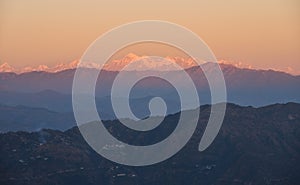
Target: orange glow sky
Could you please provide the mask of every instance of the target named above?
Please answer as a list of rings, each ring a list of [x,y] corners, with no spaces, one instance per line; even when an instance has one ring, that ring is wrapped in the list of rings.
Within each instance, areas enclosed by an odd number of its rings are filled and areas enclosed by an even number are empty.
[[[142,0],[105,0],[30,0],[0,0],[0,64],[6,62],[13,66],[20,67],[31,65],[35,66],[41,64],[52,66],[58,63],[67,63],[79,58],[92,41],[103,33],[115,27],[128,22],[146,19],[152,19],[170,21],[186,27],[199,35],[212,49],[218,59],[230,60],[249,64],[256,68],[271,68],[284,70],[289,67],[300,73],[300,0],[225,0],[208,0],[204,1],[198,0],[154,0],[150,1]],[[137,51],[137,54],[144,54],[143,51]]]

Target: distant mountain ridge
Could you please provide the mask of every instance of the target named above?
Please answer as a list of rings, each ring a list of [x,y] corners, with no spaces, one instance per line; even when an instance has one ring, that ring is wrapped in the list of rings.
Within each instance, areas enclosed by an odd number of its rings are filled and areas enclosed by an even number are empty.
[[[220,67],[223,72],[227,88],[228,102],[235,103],[241,105],[261,106],[275,103],[300,102],[300,76],[295,76],[282,72],[267,70],[242,69],[226,64],[220,64]],[[22,105],[22,100],[18,103],[17,99],[21,99],[29,94],[35,94],[49,90],[60,94],[64,94],[67,100],[71,100],[73,78],[75,73],[75,69],[70,69],[54,73],[42,72],[31,72],[19,74],[8,72],[0,73],[0,91],[4,96],[0,99],[0,103],[11,105],[18,105]],[[171,86],[160,80],[155,78],[149,78],[142,81],[133,89],[132,98],[134,99],[155,96],[166,96],[170,99],[176,100],[176,92]],[[193,67],[186,70],[196,85],[202,105],[205,104],[210,104],[210,92],[207,80],[201,67]],[[109,97],[111,86],[118,72],[102,70],[99,77],[96,87],[96,95],[98,98]],[[154,73],[161,74],[171,77],[185,89],[185,82],[178,71],[154,71]],[[147,71],[125,71],[125,76],[124,80],[141,76],[151,72]],[[202,64],[203,69],[209,73],[213,73],[216,68],[216,64],[210,63]],[[81,68],[87,76],[93,73],[98,73],[98,69],[88,68]],[[19,97],[10,96],[13,102],[9,103],[5,96],[19,93]],[[50,98],[41,101],[47,102],[48,101],[57,102]],[[40,106],[47,108],[48,104]],[[31,106],[29,103],[25,106]],[[23,96],[22,93],[28,94]],[[71,111],[70,109],[65,111]]]
[[[0,73],[14,73],[18,74],[34,72],[44,72],[55,73],[60,72],[66,70],[74,69],[80,66],[81,67],[93,69],[100,69],[103,67],[103,70],[110,71],[119,71],[123,69],[126,65],[131,64],[129,68],[126,68],[126,70],[133,71],[145,71],[150,70],[165,71],[178,70],[177,66],[183,69],[186,69],[194,67],[199,65],[191,58],[177,57],[172,57],[168,56],[164,57],[146,56],[139,56],[133,53],[129,53],[120,59],[116,59],[110,60],[103,66],[99,65],[101,64],[90,62],[85,62],[80,64],[80,60],[75,60],[69,63],[61,63],[56,65],[52,67],[45,65],[40,65],[35,67],[29,66],[21,68],[16,68],[11,66],[7,63],[0,64]],[[244,65],[240,63],[236,63],[224,60],[219,60],[218,63],[224,65],[231,65],[237,68],[245,69],[260,70],[258,69],[254,69],[248,65]],[[282,72],[281,70],[276,72]]]
[[[26,73],[31,72],[44,72],[55,73],[60,72],[66,70],[74,69],[80,66],[81,67],[95,69],[100,69],[103,67],[103,70],[110,71],[119,71],[127,65],[131,63],[134,65],[127,69],[128,71],[135,70],[141,71],[148,70],[156,70],[161,71],[176,70],[175,63],[185,69],[195,66],[197,66],[193,59],[189,58],[173,57],[168,57],[162,58],[147,56],[140,56],[130,53],[120,59],[117,59],[110,61],[103,66],[102,66],[99,64],[91,62],[87,63],[87,62],[80,64],[79,60],[72,61],[71,63],[65,64],[61,63],[53,67],[49,67],[46,65],[40,65],[36,67],[15,68],[11,66],[7,63],[0,65],[0,72],[10,72],[18,74]]]
[[[0,65],[0,72],[14,73],[18,74],[34,72],[45,72],[54,73],[59,72],[65,70],[71,69],[75,69],[77,67],[78,63],[78,61],[74,61],[68,64],[59,64],[53,67],[49,67],[46,65],[40,65],[36,67],[30,67],[30,66],[22,68],[16,68],[11,66],[7,63]]]

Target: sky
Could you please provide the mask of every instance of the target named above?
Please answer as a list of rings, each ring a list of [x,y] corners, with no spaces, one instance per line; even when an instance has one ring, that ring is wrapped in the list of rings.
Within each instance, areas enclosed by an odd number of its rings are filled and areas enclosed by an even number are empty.
[[[6,62],[15,67],[34,66],[42,64],[53,66],[59,63],[67,63],[80,58],[89,45],[98,37],[105,32],[119,25],[138,20],[160,20],[169,21],[183,26],[194,32],[204,40],[212,50],[217,58],[238,63],[242,62],[255,68],[287,70],[300,74],[300,0],[294,0],[218,0],[208,0],[204,1],[198,0],[126,0],[42,0],[28,0],[24,1],[16,0],[0,0],[0,64]],[[146,55],[149,49],[137,49],[137,54]],[[151,51],[161,52],[162,50],[155,47]]]

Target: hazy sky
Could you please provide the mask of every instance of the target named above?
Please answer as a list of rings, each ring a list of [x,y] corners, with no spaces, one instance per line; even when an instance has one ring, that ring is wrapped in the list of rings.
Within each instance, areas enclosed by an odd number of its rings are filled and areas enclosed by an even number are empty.
[[[106,31],[122,24],[143,19],[157,19],[169,21],[179,24],[188,28],[199,35],[210,47],[218,59],[223,59],[246,63],[258,68],[270,68],[285,69],[289,67],[300,72],[300,0],[219,0],[208,0],[204,1],[198,0],[126,0],[110,0],[104,1],[96,0],[0,0],[0,64],[5,62],[17,67],[32,65],[46,64],[52,66],[58,63],[67,63],[80,57],[91,42]]]

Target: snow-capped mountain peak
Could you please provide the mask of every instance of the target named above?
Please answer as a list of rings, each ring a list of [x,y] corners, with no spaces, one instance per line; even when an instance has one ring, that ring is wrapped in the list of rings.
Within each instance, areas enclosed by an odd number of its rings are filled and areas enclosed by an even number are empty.
[[[0,72],[13,72],[16,70],[7,63],[2,63],[4,64],[0,65]]]
[[[171,57],[167,57],[143,56],[139,56],[133,53],[129,53],[122,58],[109,61],[105,64],[104,63],[103,69],[109,71],[118,71],[122,70],[135,71],[144,71],[149,70],[166,71],[173,70],[186,69],[197,65],[192,58]],[[46,65],[40,65],[36,67],[32,67],[16,68],[10,66],[9,64],[5,63],[0,66],[0,72],[13,72],[18,74],[27,72],[36,71],[41,71],[53,73],[70,69],[74,69],[78,67],[89,68],[101,69],[101,64],[93,63],[92,62],[86,63],[80,63],[78,59],[69,63],[61,63],[53,67],[50,67]]]
[[[50,67],[46,65],[40,65],[35,67],[31,67],[17,68],[11,66],[7,63],[0,64],[0,72],[13,72],[18,74],[23,73],[35,71],[42,71],[52,73],[54,73],[79,67],[85,68],[102,69],[109,71],[118,71],[122,70],[133,71],[144,71],[148,70],[165,71],[169,71],[183,69],[187,69],[198,65],[192,58],[174,57],[167,56],[167,57],[139,56],[133,53],[129,53],[122,58],[109,61],[103,66],[100,64],[91,62],[87,63],[80,63],[78,59],[69,63],[61,63],[53,67]],[[227,67],[230,72],[232,67],[238,68],[249,69],[253,69],[253,67],[240,62],[232,62],[224,60],[220,60],[218,63],[222,69]],[[206,70],[210,71],[213,64],[209,62],[203,64],[202,67]],[[291,69],[287,70],[274,70],[277,71],[284,71],[291,74],[296,74],[291,73]]]

